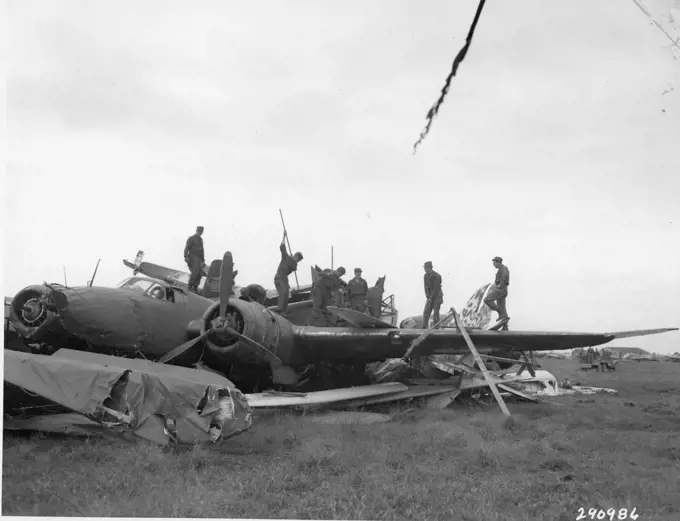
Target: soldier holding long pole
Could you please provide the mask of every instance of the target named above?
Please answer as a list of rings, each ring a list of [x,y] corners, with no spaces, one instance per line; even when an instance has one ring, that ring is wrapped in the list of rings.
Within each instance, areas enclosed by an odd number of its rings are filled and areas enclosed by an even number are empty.
[[[281,260],[274,278],[274,282],[278,295],[278,306],[276,311],[281,314],[287,313],[290,288],[288,278],[291,273],[295,274],[297,284],[297,276],[296,272],[298,264],[303,258],[302,252],[297,252],[291,256],[286,248],[286,243],[288,238],[284,222],[284,234],[280,246]],[[283,217],[280,210],[282,222],[283,224]],[[289,240],[288,247],[290,248]]]

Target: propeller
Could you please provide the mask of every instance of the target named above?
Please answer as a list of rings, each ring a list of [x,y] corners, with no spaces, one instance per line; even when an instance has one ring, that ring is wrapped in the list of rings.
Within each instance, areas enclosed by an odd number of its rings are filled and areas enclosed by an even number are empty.
[[[232,292],[234,281],[233,260],[231,252],[225,252],[221,267],[219,292],[220,304],[220,308],[219,316],[225,319],[228,302]]]
[[[233,261],[231,252],[225,252],[221,266],[219,295],[220,299],[219,316],[226,325],[226,313],[228,302],[233,286]],[[188,350],[216,329],[214,324],[213,326],[197,337],[173,349],[158,360],[159,363],[167,363],[173,360]]]
[[[226,315],[229,300],[233,289],[234,279],[233,260],[231,252],[225,252],[221,268],[219,292],[220,301],[219,314],[213,321],[211,327],[199,336],[177,347],[162,357],[159,362],[166,363],[174,359],[189,349],[209,334],[214,332],[236,337],[257,351],[259,355],[269,363],[271,369],[274,382],[286,385],[295,385],[299,380],[297,373],[290,366],[284,366],[280,358],[259,343],[239,333],[229,325]]]
[[[167,363],[171,361],[185,352],[213,331],[209,329],[197,337],[175,348],[166,354],[157,361],[160,363]]]

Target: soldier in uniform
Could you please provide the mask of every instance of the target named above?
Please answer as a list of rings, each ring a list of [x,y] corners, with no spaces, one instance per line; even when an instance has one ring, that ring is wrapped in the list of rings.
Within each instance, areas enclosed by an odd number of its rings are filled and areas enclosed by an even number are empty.
[[[281,260],[274,278],[274,282],[278,295],[278,305],[275,311],[281,314],[287,313],[290,288],[288,276],[297,270],[298,263],[303,260],[303,256],[301,252],[297,252],[292,256],[287,253],[285,241],[288,232],[284,232],[284,235],[280,245]]]
[[[424,286],[426,301],[423,313],[423,328],[428,330],[430,315],[433,315],[434,324],[440,321],[440,308],[443,303],[442,278],[440,274],[433,270],[433,265],[431,261],[426,261],[423,267],[425,271],[424,278]]]
[[[326,311],[332,297],[332,292],[342,287],[346,287],[347,283],[340,278],[346,273],[345,268],[341,266],[336,270],[325,269],[321,270],[317,268],[316,279],[313,284],[312,291],[312,299],[313,303],[312,314],[312,319],[313,325],[327,325],[331,322]]]
[[[241,294],[240,299],[245,301],[252,302],[257,302],[264,305],[266,298],[266,292],[265,288],[260,285],[256,284],[250,284],[241,290]]]
[[[374,286],[368,289],[367,296],[368,309],[371,316],[376,318],[380,318],[382,310],[382,297],[384,292],[385,276],[379,278]]]
[[[200,284],[205,266],[204,251],[202,236],[204,229],[203,225],[196,228],[196,233],[187,239],[184,251],[184,258],[186,263],[190,270],[191,274],[189,281],[189,290],[198,293],[198,287]]]
[[[355,277],[348,282],[347,287],[347,295],[350,302],[350,309],[362,312],[365,312],[365,301],[368,291],[368,286],[366,281],[361,276],[362,272],[361,268],[355,268],[354,272]]]
[[[501,257],[496,256],[492,259],[493,265],[498,269],[495,278],[495,283],[484,300],[485,304],[498,313],[498,321],[505,320],[506,324],[501,329],[508,330],[507,323],[509,319],[506,308],[506,299],[508,294],[509,278],[509,269],[504,265]]]

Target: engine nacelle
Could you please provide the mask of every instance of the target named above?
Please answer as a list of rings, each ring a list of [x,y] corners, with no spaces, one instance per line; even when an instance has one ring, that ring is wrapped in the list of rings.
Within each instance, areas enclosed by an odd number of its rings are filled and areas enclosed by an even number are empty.
[[[244,336],[257,342],[279,357],[285,365],[294,366],[304,362],[304,358],[293,349],[294,340],[292,323],[279,315],[270,311],[258,303],[231,298],[228,303],[226,315],[229,326]],[[249,363],[268,364],[254,348],[238,338],[216,332],[212,332],[207,335],[204,340],[207,349],[212,357],[224,364],[232,364],[236,362]],[[218,317],[220,304],[216,302],[207,309],[202,317],[201,328],[201,334],[211,328],[213,320]]]
[[[18,333],[29,342],[51,344],[56,348],[70,337],[61,325],[60,317],[51,299],[52,289],[43,285],[33,285],[25,288],[17,293],[10,304],[9,317],[10,321]]]

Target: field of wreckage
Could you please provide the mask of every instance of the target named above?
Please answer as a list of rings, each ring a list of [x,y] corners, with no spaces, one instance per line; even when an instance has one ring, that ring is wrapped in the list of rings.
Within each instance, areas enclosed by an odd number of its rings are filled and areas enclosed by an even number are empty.
[[[181,448],[163,447],[150,442],[129,443],[117,437],[76,438],[50,434],[4,433],[2,511],[3,515],[29,515],[161,517],[368,519],[498,519],[564,520],[577,518],[580,509],[597,509],[635,512],[641,520],[677,519],[680,512],[680,479],[679,400],[680,364],[621,362],[613,372],[580,371],[579,360],[542,358],[537,361],[559,380],[618,391],[540,397],[538,403],[523,402],[519,397],[506,398],[513,418],[504,420],[494,400],[487,396],[471,396],[440,411],[391,406],[382,411],[390,421],[367,424],[333,424],[331,413],[257,412],[251,430],[224,443]]]
[[[3,515],[38,515],[332,518],[495,518],[555,519],[561,511],[570,520],[580,508],[626,508],[659,513],[678,512],[678,502],[670,497],[678,484],[680,447],[671,435],[680,425],[673,414],[680,364],[618,364],[619,371],[584,372],[583,360],[534,359],[536,353],[605,344],[614,339],[664,333],[675,328],[599,333],[508,331],[491,325],[491,309],[483,303],[491,284],[481,286],[458,313],[453,307],[438,323],[424,326],[411,316],[398,324],[393,295],[383,299],[385,277],[381,278],[378,313],[350,311],[338,296],[328,310],[335,323],[320,327],[308,325],[311,302],[304,292],[292,295],[292,312],[283,317],[270,305],[276,296],[267,291],[267,300],[253,303],[235,283],[234,259],[229,251],[209,268],[202,296],[185,291],[184,273],[147,263],[124,261],[135,273],[116,288],[85,287],[71,288],[53,284],[27,287],[5,304],[18,343],[5,347]],[[111,324],[126,324],[113,332]]]

